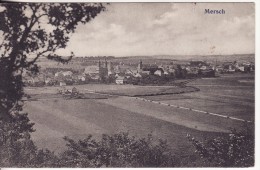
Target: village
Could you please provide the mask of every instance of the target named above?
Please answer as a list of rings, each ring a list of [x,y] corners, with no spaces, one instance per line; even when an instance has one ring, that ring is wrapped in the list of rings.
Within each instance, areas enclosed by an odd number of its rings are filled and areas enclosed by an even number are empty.
[[[82,168],[141,168],[212,167],[233,168],[244,167],[257,168],[256,135],[257,123],[257,91],[256,48],[256,4],[252,2],[209,3],[191,2],[180,3],[170,2],[130,2],[53,2],[35,3],[18,1],[14,3],[3,2],[0,6],[0,114],[0,168]]]
[[[103,60],[94,61],[91,65],[87,65],[80,69],[67,68],[66,66],[62,66],[51,68],[49,67],[40,69],[40,73],[36,75],[28,75],[25,71],[24,76],[24,84],[28,86],[33,86],[37,87],[42,86],[59,86],[74,85],[94,83],[101,84],[116,84],[121,85],[125,84],[142,85],[169,85],[173,84],[175,80],[196,78],[203,77],[215,77],[222,74],[245,73],[254,72],[254,63],[250,62],[236,62],[238,61],[230,62],[215,63],[204,61],[190,61],[183,64],[174,64],[174,62],[162,63],[147,64],[140,60],[139,63],[130,63],[117,62],[113,63],[113,58],[109,57],[103,57]],[[81,61],[80,59],[75,59]]]

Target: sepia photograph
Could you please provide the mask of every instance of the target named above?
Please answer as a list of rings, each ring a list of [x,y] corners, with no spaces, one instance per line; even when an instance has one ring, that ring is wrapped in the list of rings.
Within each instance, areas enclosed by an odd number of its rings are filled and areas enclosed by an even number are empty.
[[[0,168],[152,168],[206,168],[213,167],[228,168],[255,167],[255,50],[255,2],[100,2],[6,2],[0,3]]]

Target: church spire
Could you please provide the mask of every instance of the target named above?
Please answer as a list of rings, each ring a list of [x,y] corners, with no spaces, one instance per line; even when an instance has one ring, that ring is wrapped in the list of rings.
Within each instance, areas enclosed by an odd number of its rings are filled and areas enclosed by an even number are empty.
[[[140,60],[138,65],[138,69],[137,67],[139,73],[142,72],[143,67],[142,60]]]
[[[107,68],[108,64],[107,60],[105,58],[105,68]]]
[[[101,68],[101,61],[99,59],[98,63],[98,67]]]

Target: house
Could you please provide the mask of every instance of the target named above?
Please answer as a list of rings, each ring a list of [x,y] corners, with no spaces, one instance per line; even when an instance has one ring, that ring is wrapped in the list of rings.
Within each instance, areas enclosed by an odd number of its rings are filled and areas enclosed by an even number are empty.
[[[161,68],[160,68],[154,72],[154,75],[162,76],[164,73],[163,69]]]
[[[137,73],[133,75],[134,77],[139,78],[137,77],[141,78],[143,76],[139,73]]]
[[[72,76],[74,74],[70,71],[64,71],[66,72],[62,72],[62,73],[64,77],[67,76]]]
[[[77,94],[78,92],[78,91],[74,86],[71,91],[73,94]]]
[[[55,77],[63,76],[62,71],[58,72],[56,72],[55,75]]]
[[[202,70],[207,70],[207,66],[204,65],[199,68]]]
[[[95,80],[99,80],[100,78],[100,67],[95,65],[90,65],[92,66],[87,66],[84,71],[84,72],[85,75],[89,75],[91,79]]]
[[[34,77],[33,80],[33,84],[35,85],[39,83],[40,81],[41,80],[37,77]]]
[[[245,66],[238,66],[237,69],[242,72],[245,72]]]
[[[221,66],[216,66],[215,71],[221,73],[225,72],[224,71],[224,68]]]
[[[34,84],[34,79],[31,77],[30,76],[27,80],[27,83],[31,85]]]
[[[115,76],[116,78],[120,77],[124,77],[126,75],[123,73],[119,73],[115,74]]]
[[[82,81],[86,81],[86,78],[83,76],[78,76],[78,79]]]
[[[45,84],[49,84],[49,81],[50,83],[52,79],[50,78],[46,78],[45,80]]]
[[[235,66],[231,65],[229,65],[228,72],[230,73],[234,73],[235,71]]]
[[[143,74],[150,75],[150,71],[142,71],[141,73]]]
[[[168,70],[169,73],[171,74],[175,74],[176,70],[174,68],[170,67]]]
[[[117,85],[118,84],[121,85],[121,84],[125,84],[126,80],[126,78],[122,76],[118,76],[120,77],[117,77],[115,81]]]
[[[169,72],[165,71],[164,70],[164,75],[169,75]]]
[[[127,69],[125,73],[127,75],[133,75],[134,74],[132,70],[128,69]]]
[[[89,66],[87,66],[84,71],[84,73],[90,75],[90,76],[93,75],[99,74],[99,66],[93,65]]]
[[[60,82],[60,86],[66,86],[66,83],[62,81]]]
[[[199,68],[197,67],[193,67],[187,66],[186,68],[187,74],[197,75],[199,70]]]
[[[224,72],[229,73],[234,73],[236,70],[236,68],[233,62],[226,62],[222,64],[224,65],[223,66]]]

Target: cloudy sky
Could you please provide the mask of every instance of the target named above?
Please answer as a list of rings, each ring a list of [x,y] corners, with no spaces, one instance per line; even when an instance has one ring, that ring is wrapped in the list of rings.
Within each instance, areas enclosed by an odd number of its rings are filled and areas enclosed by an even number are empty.
[[[112,3],[107,6],[107,10],[85,25],[81,25],[77,28],[76,33],[72,35],[71,40],[66,50],[58,51],[63,55],[70,54],[70,50],[74,52],[76,56],[88,56],[107,55],[120,56],[153,55],[204,55],[227,54],[237,54],[254,53],[255,49],[255,11],[253,3],[160,3]],[[214,15],[205,14],[205,9],[225,9],[225,15],[216,14]]]

